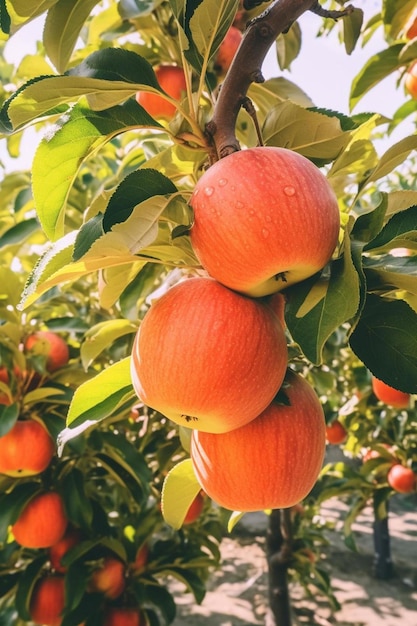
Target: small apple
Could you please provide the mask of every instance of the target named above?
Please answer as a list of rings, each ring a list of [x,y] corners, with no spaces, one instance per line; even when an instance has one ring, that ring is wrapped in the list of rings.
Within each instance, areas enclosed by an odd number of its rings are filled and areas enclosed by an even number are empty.
[[[145,543],[139,547],[136,553],[134,562],[132,563],[131,568],[134,572],[142,571],[148,563],[150,551],[148,543]]]
[[[340,223],[340,215],[336,197],[326,178],[314,164],[302,155],[284,148],[272,147],[255,147],[235,152],[221,159],[204,172],[196,185],[190,201],[194,214],[194,221],[190,231],[192,246],[204,269],[214,278],[229,288],[253,297],[269,295],[307,278],[320,271],[331,259],[338,242]]]
[[[188,510],[184,519],[183,524],[186,525],[194,523],[200,516],[204,508],[205,500],[205,494],[200,491],[195,498],[191,504]]]
[[[228,30],[216,54],[214,64],[215,69],[221,74],[226,74],[233,60],[242,40],[243,36],[241,31],[237,27],[232,25]]]
[[[174,65],[161,65],[155,69],[156,78],[162,89],[170,96],[176,100],[180,101],[186,90],[186,84],[185,75],[183,69]],[[153,93],[143,91],[136,94],[136,100],[153,118],[162,118],[170,120],[176,112],[176,107],[171,103],[167,101],[162,97]]]
[[[38,580],[35,584],[30,600],[30,606],[29,611],[32,622],[39,625],[46,626],[60,626],[63,618],[62,615],[65,605],[65,578],[60,575],[49,575]]]
[[[184,280],[172,287],[151,305],[142,322],[133,345],[131,365],[132,385],[142,402],[179,424],[194,429],[220,433],[236,428],[253,419],[269,404],[279,389],[286,371],[288,354],[285,333],[275,314],[267,303],[242,296],[226,288],[211,278],[197,277]]]
[[[33,419],[18,420],[10,430],[4,435],[0,437],[0,473],[13,477],[21,477],[35,475],[41,473],[48,467],[55,452],[55,445],[49,433],[43,424]]]
[[[63,536],[67,527],[68,521],[62,498],[56,491],[49,491],[36,494],[25,506],[11,529],[14,537],[17,543],[24,547],[31,548],[48,548],[57,543]]]
[[[105,609],[105,618],[103,626],[145,626],[147,623],[140,609],[133,607],[132,608],[126,607],[110,607]]]
[[[64,573],[68,570],[62,563],[62,559],[67,553],[70,550],[81,542],[82,538],[82,533],[78,528],[69,527],[63,537],[56,543],[49,548],[49,558],[52,569],[59,573]]]
[[[322,466],[325,449],[325,423],[323,410],[317,395],[307,381],[298,374],[288,371],[282,390],[287,397],[289,404],[279,404],[276,399],[256,418],[246,425],[227,433],[213,434],[193,430],[191,442],[191,459],[195,474],[203,490],[219,505],[227,509],[243,512],[291,507],[299,503],[312,489]]]
[[[405,88],[408,93],[413,97],[411,98],[417,99],[417,61],[414,61],[408,68],[405,75]]]
[[[417,474],[410,468],[397,463],[390,468],[387,475],[387,480],[392,489],[400,493],[406,494],[415,492],[417,484]]]
[[[338,445],[342,443],[346,440],[347,436],[347,432],[343,425],[339,420],[335,419],[330,423],[326,425],[326,438],[329,444]]]
[[[59,335],[51,331],[38,331],[28,336],[24,344],[24,350],[28,355],[37,356],[41,356],[45,358],[46,362],[45,366],[47,371],[51,373],[67,364],[69,360],[69,349],[65,340]]]
[[[407,39],[412,39],[416,37],[417,37],[417,16],[415,16],[409,23],[406,29],[405,35]]]
[[[88,588],[90,592],[98,592],[103,593],[108,599],[117,599],[123,592],[126,585],[126,568],[124,563],[119,559],[111,557],[105,557],[102,562],[101,565],[94,570],[91,575]]]
[[[409,408],[410,404],[410,394],[398,390],[390,386],[389,385],[373,376],[372,379],[372,389],[377,399],[386,404],[399,409]]]

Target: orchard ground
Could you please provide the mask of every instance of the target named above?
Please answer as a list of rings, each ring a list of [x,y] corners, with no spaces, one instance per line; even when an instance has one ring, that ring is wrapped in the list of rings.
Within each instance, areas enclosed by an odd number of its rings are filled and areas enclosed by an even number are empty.
[[[392,498],[389,525],[391,541],[391,554],[394,567],[394,577],[386,581],[375,579],[372,575],[373,551],[373,536],[372,531],[373,513],[371,508],[365,509],[353,526],[358,549],[357,553],[350,551],[343,543],[340,530],[347,507],[339,500],[329,500],[323,508],[323,516],[335,522],[336,529],[327,533],[330,544],[323,552],[325,569],[330,573],[335,594],[342,608],[332,615],[324,598],[306,599],[303,590],[295,586],[291,587],[293,626],[417,626],[417,496],[413,496]],[[215,572],[209,582],[206,597],[201,605],[196,605],[189,593],[185,594],[182,586],[176,586],[176,597],[178,616],[173,626],[258,626],[265,624],[265,615],[268,604],[268,579],[264,547],[267,518],[263,513],[247,514],[221,545],[223,562],[222,568]]]

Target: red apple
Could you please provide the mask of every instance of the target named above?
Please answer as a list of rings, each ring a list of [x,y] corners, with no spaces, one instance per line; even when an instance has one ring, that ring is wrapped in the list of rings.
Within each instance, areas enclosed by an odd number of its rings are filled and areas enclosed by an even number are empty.
[[[400,493],[407,494],[416,491],[417,481],[417,476],[414,471],[410,468],[397,463],[398,464],[393,465],[388,472],[387,479],[388,483],[391,487],[391,488]]]
[[[62,614],[65,604],[65,577],[57,575],[52,575],[39,579],[36,583],[30,599],[30,607],[29,611],[32,622],[39,625],[46,626],[60,626],[62,622]]]
[[[0,382],[4,383],[5,385],[9,386],[10,380],[9,374],[8,370],[4,367],[0,367]],[[6,405],[10,405],[12,403],[12,399],[11,394],[5,393],[7,392],[0,391],[0,404]]]
[[[205,500],[205,496],[203,492],[199,492],[191,504],[182,523],[186,525],[194,523],[200,516],[204,508]]]
[[[374,393],[378,400],[395,408],[409,408],[410,404],[410,394],[398,390],[390,386],[389,385],[373,376],[372,379],[372,388]]]
[[[66,555],[69,550],[79,544],[82,539],[82,534],[80,530],[76,528],[68,528],[64,536],[59,541],[49,548],[49,558],[52,568],[57,572],[64,573],[68,570],[62,563],[62,558]]]
[[[55,450],[55,445],[49,433],[43,424],[33,419],[26,420],[18,420],[11,429],[4,435],[0,437],[0,473],[14,477],[19,477],[35,475],[44,471],[49,465]]]
[[[413,97],[411,98],[417,99],[417,61],[414,61],[408,68],[405,75],[405,88],[408,93]]]
[[[232,25],[227,32],[224,39],[220,45],[216,55],[214,64],[216,69],[222,74],[225,74],[228,70],[233,60],[242,40],[243,34],[237,27]]]
[[[330,261],[338,242],[340,219],[337,199],[328,181],[319,169],[303,156],[290,150],[274,147],[256,147],[235,152],[218,161],[202,174],[195,188],[190,201],[194,214],[194,221],[190,231],[191,243],[202,265],[211,276],[227,287],[254,297],[270,295],[317,273]]]
[[[69,360],[69,349],[65,340],[59,335],[51,331],[38,331],[28,336],[24,344],[25,352],[30,355],[37,356],[43,356],[46,360],[46,370],[51,373],[67,364]]]
[[[326,437],[327,441],[331,444],[338,445],[342,443],[346,440],[347,436],[347,432],[343,425],[340,421],[336,419],[332,422],[326,425]]]
[[[19,517],[12,527],[12,533],[17,543],[28,548],[48,548],[57,543],[63,536],[66,530],[68,522],[62,498],[57,492],[53,491],[38,493],[26,505],[21,512]]]
[[[117,607],[110,607],[105,610],[105,618],[103,626],[145,626],[146,622],[139,608]]]
[[[416,37],[417,37],[417,16],[412,19],[412,20],[409,24],[406,30],[405,35],[407,39],[412,39]]]
[[[155,73],[158,81],[162,89],[170,96],[176,100],[181,100],[186,90],[186,84],[185,75],[183,69],[177,66],[171,65],[162,65],[156,68]],[[176,112],[176,107],[171,103],[167,101],[162,97],[156,94],[148,92],[138,92],[136,95],[137,102],[154,118],[164,118],[170,120]]]
[[[226,288],[211,278],[198,277],[185,280],[172,287],[153,304],[144,317],[134,342],[131,365],[132,382],[137,395],[147,405],[181,425],[206,431],[220,433],[236,428],[253,419],[270,403],[281,385],[287,367],[287,347],[284,331],[275,314],[266,303],[242,296]]]
[[[325,423],[323,411],[317,395],[307,381],[299,375],[288,371],[282,390],[288,398],[289,405],[273,401],[263,413],[249,423],[228,433],[218,434],[205,433],[193,430],[191,442],[191,459],[196,476],[202,488],[217,504],[228,509],[244,512],[268,509],[293,507],[308,495],[318,477],[322,465],[325,449]]]
[[[126,576],[125,578],[126,569],[125,564],[117,558],[109,557],[103,558],[103,560],[101,565],[92,572],[89,583],[89,591],[103,593],[108,599],[117,599],[123,592],[126,585]]]

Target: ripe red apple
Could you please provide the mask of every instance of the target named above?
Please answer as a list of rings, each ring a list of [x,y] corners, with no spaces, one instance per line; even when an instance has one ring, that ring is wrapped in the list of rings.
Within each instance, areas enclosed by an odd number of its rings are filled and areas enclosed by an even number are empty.
[[[372,379],[372,388],[375,395],[380,401],[395,408],[408,408],[410,405],[410,394],[398,390],[390,386],[389,385],[373,376]]]
[[[273,147],[256,147],[235,152],[218,161],[202,174],[195,188],[190,201],[194,214],[194,222],[190,230],[191,243],[202,265],[210,275],[227,287],[254,297],[271,294],[309,277],[322,269],[332,257],[338,242],[340,217],[336,196],[322,172],[305,157],[288,149]]]
[[[14,477],[19,477],[35,475],[44,471],[49,465],[55,450],[55,445],[49,433],[43,424],[33,419],[26,420],[18,420],[11,429],[4,435],[0,437],[0,473]]]
[[[405,75],[405,88],[408,93],[413,97],[411,98],[417,99],[417,61],[414,61],[408,68]]]
[[[126,569],[125,564],[117,558],[110,557],[106,557],[100,566],[92,572],[89,583],[89,591],[103,593],[108,599],[117,599],[123,592],[126,585],[126,576],[125,578]]]
[[[196,277],[179,282],[153,303],[143,319],[133,345],[131,372],[134,389],[144,403],[181,425],[210,432],[224,432],[240,426],[256,417],[271,401],[281,385],[287,367],[287,347],[284,331],[272,309],[264,302],[245,297],[226,288],[211,278]]]
[[[24,344],[25,352],[30,355],[37,356],[42,356],[46,358],[46,370],[51,373],[67,364],[69,360],[69,349],[65,340],[59,335],[51,331],[38,331],[28,336]]]
[[[79,529],[71,527],[67,529],[66,533],[64,535],[59,541],[49,548],[49,559],[52,567],[56,572],[64,573],[68,570],[62,563],[62,558],[66,555],[69,550],[79,544],[82,539],[82,534]]]
[[[416,37],[417,37],[417,16],[416,16],[406,29],[405,35],[407,39],[412,39]]]
[[[110,607],[105,609],[105,615],[104,626],[145,626],[146,622],[139,608],[117,607]]]
[[[387,480],[392,489],[400,493],[407,494],[416,491],[417,481],[417,476],[414,471],[410,468],[397,463],[390,468],[387,475]]]
[[[203,490],[218,504],[228,509],[244,512],[294,506],[307,496],[316,481],[322,465],[325,449],[325,423],[323,411],[317,395],[307,381],[299,375],[289,371],[282,388],[291,404],[279,404],[275,400],[255,419],[240,428],[224,434],[213,434],[193,430],[191,442],[191,459],[196,476]]]
[[[57,543],[63,536],[66,530],[68,522],[62,498],[57,492],[53,491],[38,493],[28,502],[21,512],[19,517],[12,527],[12,533],[17,543],[28,548],[48,548]]]
[[[36,583],[30,599],[30,608],[29,610],[32,622],[46,626],[60,626],[62,622],[62,614],[65,604],[65,577],[58,575],[51,575],[39,579]]]
[[[168,95],[177,100],[181,100],[186,90],[186,84],[185,75],[183,69],[174,65],[161,65],[154,70],[158,81],[161,87]],[[138,92],[136,95],[137,102],[154,118],[162,118],[170,120],[176,112],[176,107],[157,94],[146,92]]]
[[[203,492],[199,492],[191,504],[182,523],[186,525],[194,523],[200,516],[203,510],[205,502],[205,496]]]
[[[347,432],[343,425],[340,421],[337,419],[327,425],[326,426],[326,437],[327,441],[331,444],[338,445],[342,443],[346,440],[347,436]]]
[[[149,560],[150,549],[149,549],[149,544],[145,543],[139,547],[136,553],[134,561],[131,566],[131,569],[136,572],[143,570],[147,564]]]
[[[242,40],[243,34],[237,27],[232,25],[227,32],[224,39],[220,45],[216,55],[214,65],[220,74],[226,74],[233,60]]]

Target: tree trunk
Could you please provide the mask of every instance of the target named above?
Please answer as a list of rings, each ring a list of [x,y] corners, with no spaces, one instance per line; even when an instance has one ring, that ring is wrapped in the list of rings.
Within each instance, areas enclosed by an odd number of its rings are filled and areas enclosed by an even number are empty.
[[[391,559],[389,525],[389,506],[387,501],[386,506],[386,515],[380,519],[375,510],[374,516],[373,533],[374,545],[374,553],[373,574],[375,578],[386,580],[393,576],[393,565]],[[377,509],[375,505],[373,509]]]
[[[269,582],[269,609],[266,618],[266,626],[291,626],[291,605],[288,586],[288,566],[291,558],[292,542],[290,513],[289,509],[282,510],[278,509],[272,511],[269,518],[269,524],[266,536],[266,549],[268,566]]]

